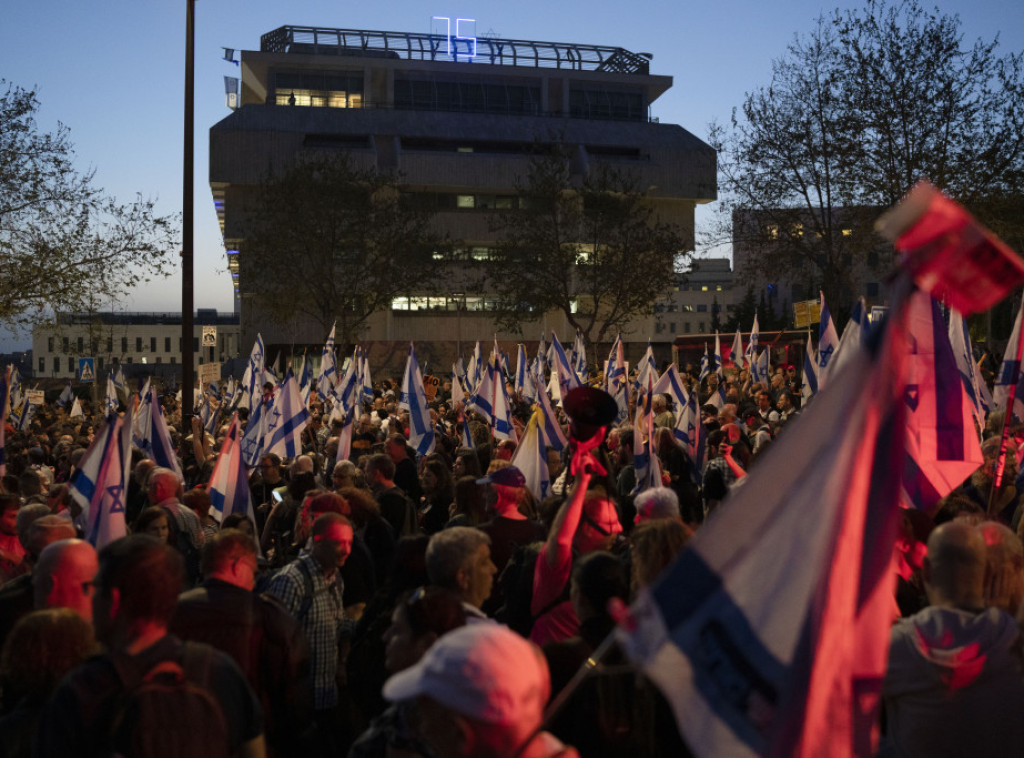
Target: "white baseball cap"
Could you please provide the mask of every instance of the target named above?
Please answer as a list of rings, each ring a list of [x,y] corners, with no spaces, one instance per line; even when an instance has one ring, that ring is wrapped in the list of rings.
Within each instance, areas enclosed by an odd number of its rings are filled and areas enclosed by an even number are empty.
[[[475,624],[458,628],[440,637],[417,664],[389,678],[383,688],[383,696],[390,701],[398,701],[424,695],[465,716],[495,725],[539,725],[550,694],[550,679],[545,659],[538,648],[505,626],[494,624]]]

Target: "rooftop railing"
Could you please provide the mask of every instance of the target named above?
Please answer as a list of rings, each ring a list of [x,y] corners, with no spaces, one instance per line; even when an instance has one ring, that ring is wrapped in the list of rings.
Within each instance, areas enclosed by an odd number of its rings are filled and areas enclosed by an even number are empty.
[[[420,61],[451,61],[537,68],[548,68],[644,75],[649,74],[650,54],[636,53],[617,47],[479,37],[472,38],[421,33],[339,29],[298,26],[284,26],[261,36],[261,52],[387,58]]]

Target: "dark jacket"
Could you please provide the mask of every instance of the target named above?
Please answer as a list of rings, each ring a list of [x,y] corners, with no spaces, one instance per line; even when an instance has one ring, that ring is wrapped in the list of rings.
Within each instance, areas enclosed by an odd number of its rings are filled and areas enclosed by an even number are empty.
[[[237,586],[215,579],[207,579],[201,586],[182,594],[170,630],[182,639],[205,642],[231,656],[240,667],[260,701],[265,715],[267,744],[279,755],[297,755],[303,740],[297,739],[312,723],[312,691],[309,647],[301,626],[278,601],[266,595],[257,595]]]

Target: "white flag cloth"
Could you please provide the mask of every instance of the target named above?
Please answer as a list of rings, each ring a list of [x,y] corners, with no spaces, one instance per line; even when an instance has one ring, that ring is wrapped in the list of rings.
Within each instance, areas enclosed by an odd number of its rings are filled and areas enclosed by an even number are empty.
[[[568,442],[562,429],[546,392],[542,390],[538,394],[538,405],[542,412],[541,431],[544,445],[549,446],[561,452],[567,446]]]
[[[303,403],[296,379],[289,368],[284,382],[276,396],[272,407],[267,417],[262,445],[264,454],[275,453],[283,459],[294,458],[302,453],[301,432],[309,421],[310,413]]]
[[[615,423],[619,424],[626,420],[629,414],[629,393],[628,368],[624,358],[624,348],[620,333],[617,337],[610,356],[605,378],[606,391],[615,399],[618,409]]]
[[[801,391],[802,403],[805,405],[818,391],[818,367],[817,354],[813,346],[810,329],[808,331],[804,354],[802,387]]]
[[[543,419],[543,411],[537,407],[529,421],[522,437],[517,446],[511,461],[524,475],[526,488],[541,502],[550,493],[550,480],[545,447],[541,430]]]
[[[124,420],[115,414],[109,415],[82,458],[70,482],[69,493],[82,507],[86,521],[85,539],[98,550],[110,542],[126,535],[125,508],[131,454],[130,433],[131,424],[129,411]]]
[[[670,396],[674,403],[674,411],[677,415],[687,402],[689,394],[684,387],[676,365],[673,363],[669,367],[661,376],[658,381],[654,386],[652,390],[654,394],[666,394]]]
[[[979,428],[984,428],[985,419],[991,405],[991,396],[973,356],[973,350],[966,319],[956,309],[950,309],[949,314],[949,337],[962,382],[971,404],[975,420]]]
[[[262,397],[262,388],[265,363],[265,356],[264,345],[261,334],[258,334],[253,346],[242,382],[246,394],[244,400],[251,412]]]
[[[825,401],[812,404],[767,451],[765,463],[754,468],[743,486],[734,490],[655,585],[641,593],[631,609],[631,631],[619,633],[622,646],[664,692],[690,748],[699,756],[847,756],[873,754],[870,743],[887,655],[894,574],[890,566],[897,521],[902,444],[903,346],[889,337],[872,355],[863,350],[824,392]]]
[[[133,444],[144,452],[147,458],[152,460],[159,466],[174,471],[180,480],[184,479],[155,388],[150,388],[140,399],[139,405],[135,418],[133,437]]]
[[[241,440],[242,430],[236,413],[233,417],[209,482],[208,489],[212,505],[211,514],[218,523],[222,522],[223,518],[234,513],[242,513],[256,523],[248,483],[248,473],[242,454]]]
[[[637,375],[634,381],[634,389],[637,396],[638,404],[641,400],[641,395],[645,392],[648,385],[648,375],[653,372],[653,380],[652,384],[656,384],[660,378],[653,353],[653,347],[649,341],[644,355],[637,367]]]
[[[911,295],[908,318],[908,362],[905,399],[907,409],[906,462],[903,469],[903,488],[907,506],[922,509],[931,508],[968,478],[983,462],[978,435],[974,427],[972,405],[965,391],[938,303],[925,293],[917,292]]]
[[[330,331],[323,349],[317,383],[317,391],[321,401],[325,401],[330,393],[337,379],[335,349],[335,341],[336,323]]]
[[[868,318],[868,312],[865,299],[861,297],[855,305],[831,361],[829,372],[837,372],[857,351],[851,346],[862,343],[869,337],[870,324]]]
[[[1021,376],[1020,366],[1021,362],[1017,359],[1017,350],[1020,338],[1024,300],[1022,300],[1021,307],[1017,313],[1013,328],[1006,346],[1003,362],[995,379],[992,394],[994,404],[996,408],[1005,410],[1010,387],[1020,382]],[[1024,419],[1024,401],[1019,384],[1015,394],[1013,413],[1018,419]]]
[[[497,360],[493,360],[491,370],[494,376],[494,407],[493,426],[495,439],[510,439],[518,444],[518,437],[513,423],[512,410],[511,404],[503,374],[499,368]]]
[[[832,357],[838,346],[838,339],[836,330],[823,294],[820,293],[821,310],[820,314],[819,337],[817,350],[818,364],[818,371],[817,382],[819,391],[826,386],[829,373],[829,367]]]
[[[74,418],[84,418],[84,413],[80,402],[77,396],[73,401],[71,409],[69,413],[69,419]]]
[[[744,368],[743,344],[740,330],[737,328],[730,354],[730,359],[738,370]]]
[[[410,343],[410,348],[402,383],[399,406],[408,410],[410,414],[410,444],[420,456],[426,455],[435,448],[435,431],[430,415],[424,388],[422,375],[417,360],[413,343]]]
[[[579,376],[566,355],[563,348],[558,339],[556,333],[552,330],[552,349],[554,353],[554,362],[553,373],[557,372],[557,379],[561,399],[570,391],[581,385]]]
[[[759,338],[759,325],[756,311],[751,329],[751,332],[744,356],[750,371],[752,383],[755,383],[761,380],[758,374],[758,367],[756,361]]]

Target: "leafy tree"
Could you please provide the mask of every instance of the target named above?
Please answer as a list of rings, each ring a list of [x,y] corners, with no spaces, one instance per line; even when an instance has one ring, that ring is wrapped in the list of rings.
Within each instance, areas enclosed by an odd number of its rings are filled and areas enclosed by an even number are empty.
[[[325,335],[336,320],[338,344],[343,346],[355,339],[371,313],[389,307],[396,296],[408,293],[429,274],[437,239],[429,232],[430,215],[407,207],[396,178],[369,170],[356,169],[344,154],[335,156],[314,155],[300,161],[278,177],[269,177],[260,187],[251,213],[250,233],[240,246],[242,268],[260,269],[260,291],[255,294],[261,307],[282,325],[293,321],[298,313],[319,323]]]
[[[733,113],[730,127],[712,125],[711,141],[720,152],[721,196],[725,201],[736,247],[749,255],[752,277],[765,281],[787,280],[802,287],[810,298],[821,287],[833,312],[841,315],[858,294],[854,285],[869,271],[880,278],[891,264],[891,251],[871,231],[879,212],[897,201],[919,178],[927,178],[964,204],[1012,243],[1021,239],[1024,178],[1024,88],[1020,54],[998,55],[996,41],[964,44],[958,17],[922,9],[916,0],[867,0],[863,7],[820,18],[811,33],[795,37],[784,56],[773,62],[771,82],[747,94],[743,107]]]
[[[74,152],[68,127],[61,125],[52,133],[40,133],[34,117],[40,105],[34,93],[0,79],[0,292],[0,322],[17,327],[50,320],[58,312],[91,310],[96,302],[122,298],[134,287],[155,277],[169,275],[177,264],[177,229],[173,217],[155,215],[154,203],[141,199],[122,205],[95,186],[93,172],[81,173],[74,168]]]
[[[652,314],[656,300],[673,285],[676,266],[692,247],[676,226],[660,221],[634,178],[604,166],[595,167],[583,178],[573,176],[569,152],[559,148],[535,157],[518,188],[518,208],[495,214],[493,227],[500,237],[486,286],[501,298],[502,308],[497,315],[502,326],[518,331],[522,321],[533,319],[547,311],[559,311],[590,343],[607,341],[633,317]]]

